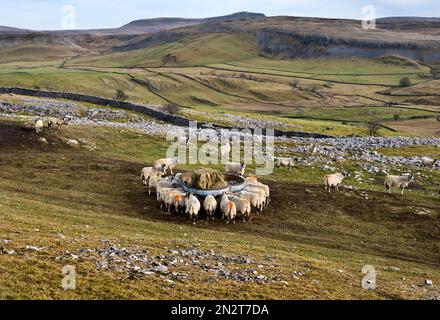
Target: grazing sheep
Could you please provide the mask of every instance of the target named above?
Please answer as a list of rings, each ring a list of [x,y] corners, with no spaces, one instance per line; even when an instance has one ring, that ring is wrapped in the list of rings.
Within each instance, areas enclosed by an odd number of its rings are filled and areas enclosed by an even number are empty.
[[[178,186],[178,185],[177,181],[174,181],[174,178],[171,176],[169,176],[159,181],[156,188],[158,193],[163,188],[177,188]]]
[[[266,203],[267,203],[267,198],[265,190],[263,188],[254,186],[247,185],[244,190],[245,191],[247,192],[256,194],[258,197],[258,202],[259,206],[257,208],[259,212],[262,212]]]
[[[170,171],[171,175],[173,175],[173,168],[179,163],[179,159],[177,158],[162,158],[164,159],[159,159],[155,161],[154,167],[157,171],[158,170]]]
[[[203,207],[205,211],[207,214],[207,220],[210,221],[212,217],[213,220],[214,219],[214,215],[217,208],[217,202],[213,195],[207,195],[203,203]]]
[[[194,220],[193,221],[193,224],[195,224],[196,218],[200,210],[201,206],[200,202],[197,197],[196,197],[192,194],[188,194],[185,198],[185,206],[186,208],[185,213],[189,215],[190,219]]]
[[[257,177],[253,176],[249,176],[251,177],[246,177],[245,179],[247,183],[254,184],[258,183]]]
[[[184,209],[186,205],[185,200],[185,193],[182,191],[178,191],[180,192],[174,192],[174,205],[175,211],[178,215]]]
[[[157,170],[153,167],[144,167],[141,171],[141,180],[144,185],[148,185],[149,179],[154,176],[158,176],[160,177],[164,174],[164,170],[159,171]]]
[[[220,148],[220,152],[221,158],[226,158],[226,156],[230,157],[229,156],[231,150],[231,146],[228,140],[227,144],[221,146]]]
[[[325,175],[324,180],[325,186],[325,190],[328,190],[329,194],[331,191],[331,187],[335,187],[335,191],[339,191],[339,186],[342,182],[349,174],[345,172],[341,173],[337,173]]]
[[[157,193],[157,186],[159,182],[160,182],[162,178],[157,176],[152,176],[148,181],[148,194],[151,195],[152,190]]]
[[[38,133],[42,132],[44,127],[44,123],[42,119],[36,119],[34,122],[34,126],[36,133]]]
[[[290,158],[282,158],[278,157],[276,158],[275,159],[275,168],[277,171],[280,167],[281,166],[288,167],[290,172],[291,170],[294,165],[294,160]]]
[[[167,197],[170,192],[174,192],[176,189],[177,188],[169,187],[164,187],[160,188],[158,186],[156,190],[157,201],[158,201],[160,205],[160,209],[165,209],[166,207],[166,203],[165,205],[166,199]]]
[[[422,157],[421,162],[421,168],[430,167],[428,168],[434,169],[434,168],[439,161],[438,159],[432,159],[428,157]]]
[[[255,182],[257,183],[248,183],[247,185],[248,187],[252,187],[261,188],[265,193],[265,205],[267,205],[269,203],[270,199],[270,190],[269,186],[260,182]]]
[[[260,199],[259,193],[250,192],[246,191],[240,191],[240,192],[236,194],[240,197],[248,200],[251,206],[251,207],[256,209],[256,211],[261,212],[262,210],[263,205],[262,203],[262,199]]]
[[[235,223],[236,209],[235,203],[232,201],[230,201],[226,193],[223,193],[223,195],[220,203],[220,207],[222,214],[222,219],[225,219],[226,216],[228,220],[227,222],[233,221],[233,223]]]
[[[170,207],[175,206],[176,202],[176,195],[180,194],[183,198],[185,196],[185,192],[181,189],[172,189],[166,190],[162,189],[160,199],[161,199],[160,203],[160,207],[166,211],[170,213],[172,208]],[[175,208],[177,213],[178,211],[179,210]],[[180,207],[180,202],[178,204]]]
[[[69,123],[67,119],[61,119],[53,117],[48,117],[50,118],[47,118],[48,127],[51,128],[53,126],[57,126],[59,130],[62,126],[63,125],[68,125]]]
[[[237,212],[239,212],[243,217],[243,221],[245,222],[250,220],[251,214],[251,207],[250,202],[246,199],[239,197],[235,195],[230,195],[229,198],[235,204]]]
[[[245,171],[246,165],[243,163],[237,163],[229,162],[225,164],[225,172],[226,174],[230,174],[238,176],[243,176]]]
[[[411,174],[405,174],[407,175],[397,176],[389,175],[385,178],[384,185],[385,189],[391,194],[392,193],[391,189],[392,187],[396,187],[401,188],[401,194],[402,196],[404,194],[404,190],[409,184],[413,179],[415,177]]]

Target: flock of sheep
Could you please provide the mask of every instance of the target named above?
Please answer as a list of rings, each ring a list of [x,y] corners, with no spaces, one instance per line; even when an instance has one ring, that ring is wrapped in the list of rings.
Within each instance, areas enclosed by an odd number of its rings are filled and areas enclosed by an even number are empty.
[[[156,160],[153,167],[146,167],[141,170],[141,179],[143,184],[148,187],[148,194],[155,192],[161,209],[169,212],[173,209],[177,214],[183,213],[189,217],[194,223],[203,209],[206,215],[207,221],[214,220],[216,212],[220,211],[222,219],[230,222],[235,223],[236,218],[241,217],[245,223],[251,220],[251,213],[253,209],[258,212],[262,212],[265,206],[269,204],[270,194],[269,187],[258,181],[256,177],[249,177],[245,178],[246,184],[245,188],[239,192],[225,192],[217,199],[211,195],[207,195],[204,199],[200,199],[193,194],[186,192],[181,188],[182,180],[182,173],[173,174],[173,168],[178,163],[178,159],[168,158]],[[245,164],[235,163],[230,162],[224,165],[226,174],[239,176],[243,177],[245,169]],[[169,176],[163,177],[168,174]]]
[[[147,167],[142,169],[141,178],[144,185],[148,186],[148,191],[150,195],[153,190],[157,192],[157,199],[166,210],[170,211],[170,209],[173,205],[177,213],[185,207],[185,213],[189,215],[194,221],[201,209],[201,205],[198,199],[193,195],[184,193],[182,189],[178,187],[178,183],[180,174],[173,176],[173,169],[178,162],[178,159],[167,158],[156,160],[154,167]],[[220,202],[220,210],[225,217],[230,221],[234,221],[237,213],[242,215],[244,221],[250,221],[251,207],[261,212],[269,197],[269,187],[257,181],[256,177],[248,177],[246,180],[246,189],[236,194],[224,194]],[[414,177],[411,173],[400,176],[388,175],[384,181],[384,186],[387,192],[391,193],[393,187],[400,188],[402,196],[406,187],[413,181]],[[34,128],[37,133],[42,132],[46,122],[48,128],[55,127],[60,128],[64,125],[69,125],[69,118],[61,119],[53,117],[49,117],[44,119],[39,118],[34,121]],[[330,193],[332,188],[339,192],[339,186],[349,173],[344,172],[325,175],[324,180],[325,190]],[[209,220],[214,217],[217,207],[217,201],[213,196],[208,196],[204,199],[203,207]],[[225,173],[240,176],[244,176],[246,164],[242,163],[234,163],[230,162],[225,165]],[[288,158],[277,157],[273,159],[276,171],[281,167],[287,167],[290,171],[294,165],[294,159]],[[440,165],[440,160],[427,157],[421,158],[421,167],[433,169],[436,165]],[[231,148],[229,143],[222,146],[220,152],[222,156],[229,154]],[[171,177],[163,178],[166,173],[171,174]],[[162,192],[162,189],[173,189],[168,192]],[[173,194],[174,200],[172,201],[172,196],[168,197],[168,194]],[[437,193],[440,193],[440,185]]]
[[[47,127],[49,128],[56,127],[59,129],[64,125],[68,125],[70,121],[66,117],[65,119],[61,119],[54,117],[49,117],[44,119],[40,118],[37,118],[34,122],[34,128],[36,132],[37,133],[41,133],[43,130],[45,126],[45,122],[47,123]]]
[[[413,180],[414,176],[411,174],[405,174],[400,176],[390,175],[386,175],[384,182],[384,186],[387,192],[391,194],[393,186],[401,189],[401,193],[403,196],[404,191]],[[324,178],[325,190],[330,193],[332,188],[339,192],[339,186],[345,178],[349,176],[349,172],[343,172],[341,173],[337,173],[325,175]],[[288,167],[290,171],[294,164],[294,159],[290,158],[275,158],[274,161],[275,169],[278,170],[281,166]],[[440,164],[440,159],[432,159],[428,157],[422,157],[421,162],[421,168],[429,168],[433,169]],[[440,194],[440,187],[439,185],[438,193]]]
[[[203,208],[206,215],[207,221],[214,219],[215,213],[219,210],[221,214],[222,220],[226,219],[228,223],[234,221],[240,215],[245,223],[251,220],[251,213],[253,209],[258,212],[262,212],[263,208],[269,203],[270,191],[268,186],[260,182],[253,176],[244,178],[246,182],[245,188],[238,192],[225,192],[217,199],[211,195],[204,197],[203,201],[193,194],[185,192],[181,187],[182,179],[182,173],[173,174],[173,169],[178,163],[178,159],[170,158],[158,159],[152,167],[146,167],[141,170],[141,182],[148,187],[148,193],[156,192],[157,199],[160,204],[160,208],[170,213],[173,208],[176,213],[184,213],[195,223],[196,219]],[[387,192],[391,193],[392,188],[400,188],[402,196],[405,190],[415,177],[411,174],[406,174],[399,176],[387,175],[384,181],[384,186]],[[338,191],[341,184],[345,178],[349,176],[348,172],[330,174],[324,175],[325,190],[330,193],[332,188]],[[230,162],[225,164],[225,174],[244,177],[246,167],[245,163],[234,163]],[[276,171],[281,167],[287,167],[291,170],[295,160],[286,158],[274,158]],[[440,160],[423,157],[422,162],[422,169],[427,167],[434,168]],[[164,178],[167,173],[171,175]]]

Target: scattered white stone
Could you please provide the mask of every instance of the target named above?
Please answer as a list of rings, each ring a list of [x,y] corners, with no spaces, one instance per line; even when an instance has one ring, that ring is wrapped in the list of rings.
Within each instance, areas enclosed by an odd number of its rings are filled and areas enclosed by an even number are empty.
[[[45,144],[48,144],[48,142],[46,138],[42,137],[38,138],[38,141]]]
[[[27,251],[28,250],[41,252],[44,247],[30,246],[28,246],[30,245],[26,246]]]
[[[79,144],[78,140],[74,139],[69,139],[66,141],[67,145],[72,146],[78,146]]]

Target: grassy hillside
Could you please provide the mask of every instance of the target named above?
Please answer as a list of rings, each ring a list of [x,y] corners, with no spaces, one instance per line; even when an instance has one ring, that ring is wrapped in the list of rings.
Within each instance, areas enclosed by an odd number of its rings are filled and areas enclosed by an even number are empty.
[[[165,214],[159,210],[153,196],[147,196],[138,181],[139,169],[162,155],[167,146],[159,139],[133,131],[105,128],[76,126],[44,133],[50,145],[40,144],[34,132],[19,125],[3,122],[0,126],[0,146],[5,152],[0,153],[2,168],[0,175],[0,239],[12,240],[1,244],[3,251],[15,250],[15,254],[0,254],[1,265],[0,298],[52,298],[75,299],[84,298],[189,299],[212,298],[218,299],[353,298],[427,298],[439,296],[437,287],[426,287],[421,284],[429,277],[436,284],[440,279],[438,268],[439,255],[438,222],[439,202],[424,185],[411,189],[405,197],[384,195],[379,185],[369,183],[361,188],[372,189],[367,200],[362,192],[345,191],[330,195],[323,194],[320,171],[314,168],[297,168],[291,172],[281,171],[263,180],[271,186],[273,203],[250,224],[238,223],[230,225],[218,221],[208,224],[202,221],[193,226],[180,216]],[[184,264],[168,265],[169,271],[188,275],[188,279],[168,281],[171,276],[145,275],[126,272],[124,268],[116,267],[110,259],[108,268],[99,268],[103,258],[79,249],[102,250],[110,244],[145,253],[156,261],[173,259],[172,250],[188,249],[219,253],[227,257],[226,268],[238,273],[250,269],[271,279],[265,283],[221,280],[214,274],[203,269],[203,263],[215,267],[218,261],[208,257],[200,258],[200,264],[183,257]],[[378,273],[378,286],[374,292],[361,289],[362,268],[365,264],[374,265]],[[65,291],[60,287],[62,276],[61,269],[66,264],[75,265],[77,272],[77,290]],[[69,138],[84,139],[97,145],[97,151],[68,147],[64,140]],[[233,261],[236,255],[249,257],[250,262],[243,265]],[[417,214],[419,206],[429,209],[430,215]],[[26,245],[35,247],[39,250],[26,249]],[[346,183],[357,185],[357,181],[351,180]]]
[[[103,55],[103,56],[76,59],[70,64],[77,65],[107,66],[114,67],[131,67],[135,66],[154,67],[165,65],[201,65],[246,59],[257,56],[258,52],[255,44],[255,40],[251,35],[245,34],[229,34],[209,34],[186,37],[179,41],[155,45],[144,49]],[[177,60],[166,63],[161,59],[168,54],[174,56]]]
[[[40,44],[38,43],[34,44],[30,43],[28,44],[24,44],[8,47],[4,47],[0,48],[0,54],[2,57],[1,64],[15,63],[18,67],[22,63],[32,62],[47,61],[51,62],[56,61],[61,61],[68,57],[72,57],[80,51],[80,50],[75,51],[70,48],[66,46],[51,44]]]
[[[273,74],[314,79],[326,81],[341,82],[360,84],[377,84],[394,86],[398,86],[399,82],[402,77],[408,77],[414,84],[431,79],[430,69],[428,67],[419,65],[416,63],[409,64],[403,63],[390,63],[386,60],[380,59],[351,58],[347,59],[300,59],[278,60],[263,58],[256,58],[248,60],[236,62],[232,62],[225,65],[215,65],[216,67],[241,71],[259,72]]]

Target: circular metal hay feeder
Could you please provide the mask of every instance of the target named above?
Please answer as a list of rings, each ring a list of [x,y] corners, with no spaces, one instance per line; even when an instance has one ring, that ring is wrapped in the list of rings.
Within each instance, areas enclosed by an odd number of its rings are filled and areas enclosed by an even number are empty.
[[[220,189],[200,189],[192,188],[182,181],[179,182],[180,187],[186,192],[202,197],[206,197],[207,195],[211,195],[215,197],[221,195],[225,192],[237,192],[241,191],[245,188],[246,184],[246,180],[242,177],[228,174],[223,175],[225,181],[229,184],[227,187]]]

